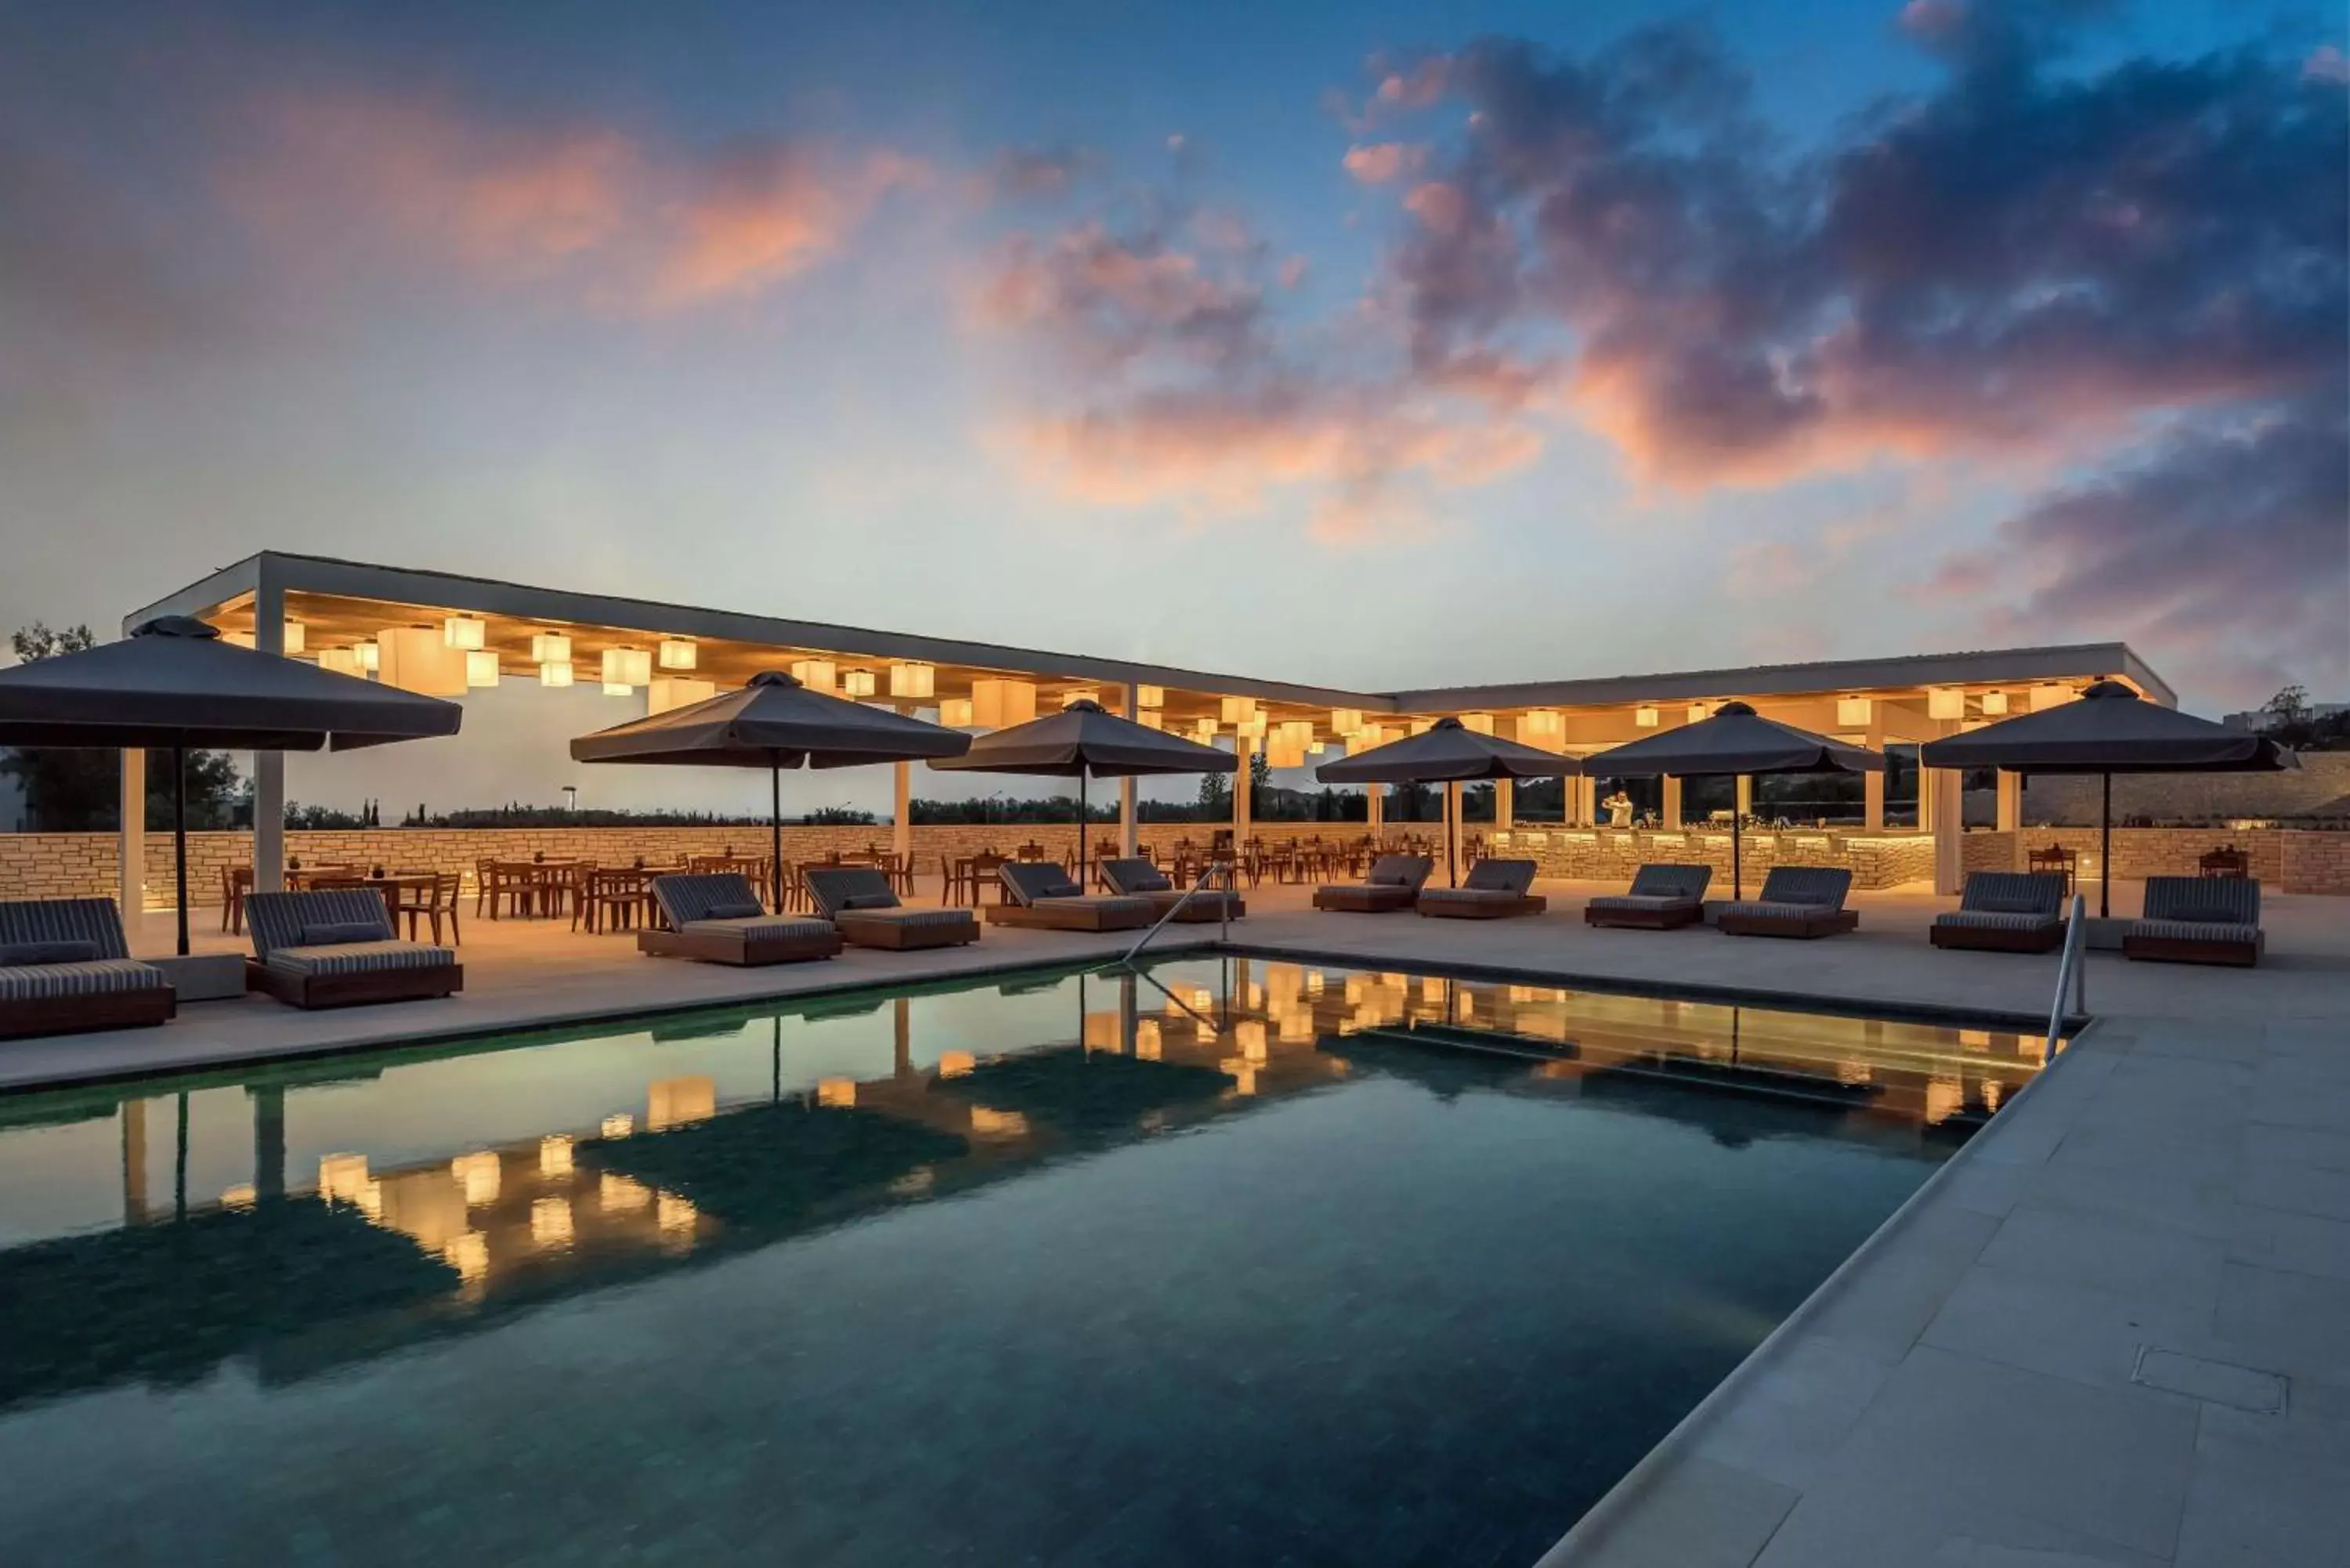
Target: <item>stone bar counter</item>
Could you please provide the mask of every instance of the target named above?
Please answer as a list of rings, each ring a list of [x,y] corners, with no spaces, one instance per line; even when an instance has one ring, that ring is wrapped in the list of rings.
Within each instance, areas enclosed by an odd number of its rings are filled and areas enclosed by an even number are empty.
[[[1535,859],[1541,877],[1627,883],[1640,865],[1654,862],[1710,865],[1716,874],[1710,896],[1730,895],[1732,842],[1728,829],[1711,826],[1660,829],[1522,826],[1484,835],[1494,855]],[[1927,833],[1833,828],[1749,829],[1744,833],[1742,856],[1747,892],[1752,897],[1771,867],[1782,865],[1841,867],[1851,871],[1855,889],[1875,890],[1933,879],[1933,838]]]

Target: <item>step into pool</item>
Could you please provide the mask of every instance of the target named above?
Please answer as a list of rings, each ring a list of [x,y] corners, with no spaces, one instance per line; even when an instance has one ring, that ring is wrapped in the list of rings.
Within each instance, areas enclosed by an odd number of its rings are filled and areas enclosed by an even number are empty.
[[[1531,1563],[2043,1064],[2033,1034],[1224,957],[1082,974],[1062,970],[0,1099],[0,1563],[906,1564]]]

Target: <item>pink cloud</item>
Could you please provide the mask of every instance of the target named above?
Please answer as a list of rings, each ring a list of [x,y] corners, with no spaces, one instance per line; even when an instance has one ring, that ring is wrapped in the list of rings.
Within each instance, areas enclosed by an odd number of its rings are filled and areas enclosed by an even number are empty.
[[[1425,147],[1392,141],[1353,146],[1345,155],[1341,163],[1347,173],[1362,183],[1378,185],[1417,171],[1425,165],[1429,151]]]
[[[568,283],[577,299],[609,308],[671,311],[756,296],[802,272],[838,248],[887,192],[926,177],[919,162],[885,152],[849,157],[828,148],[776,141],[743,143],[712,156],[654,142],[608,127],[511,124],[442,98],[348,91],[283,93],[254,105],[244,139],[218,173],[224,195],[284,261],[340,268],[393,258],[411,266],[438,267],[494,284]]]

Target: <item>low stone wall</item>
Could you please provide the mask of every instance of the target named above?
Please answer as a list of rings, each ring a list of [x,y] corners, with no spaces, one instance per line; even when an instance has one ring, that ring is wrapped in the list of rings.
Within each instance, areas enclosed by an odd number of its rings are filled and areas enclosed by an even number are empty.
[[[1636,829],[1536,827],[1490,836],[1495,855],[1534,858],[1544,877],[1627,883],[1641,865],[1654,861],[1712,866],[1717,885],[1726,892],[1733,872],[1731,835],[1715,830],[1650,831]],[[1933,877],[1933,845],[1929,836],[1845,834],[1832,831],[1747,832],[1741,855],[1750,895],[1775,865],[1842,866],[1852,870],[1855,888],[1875,890]]]
[[[286,855],[303,864],[471,873],[482,859],[580,858],[608,866],[675,862],[688,856],[723,853],[765,854],[770,836],[764,826],[539,827],[470,829],[392,828],[287,832]],[[0,834],[0,898],[111,896],[116,891],[118,839],[111,834]],[[1075,853],[1076,824],[917,825],[911,832],[919,875],[938,877],[941,860],[992,849],[1008,854],[1035,842],[1057,859]],[[252,835],[239,831],[192,833],[188,837],[191,905],[218,905],[227,868],[252,864]],[[784,853],[795,862],[819,859],[830,852],[890,846],[892,829],[887,824],[833,826],[785,826]],[[173,870],[171,835],[149,833],[144,841],[148,907],[167,909],[172,901]],[[1253,826],[1253,835],[1268,843],[1300,837],[1352,838],[1367,831],[1362,824],[1270,823]],[[1217,831],[1214,824],[1145,824],[1138,830],[1140,843],[1163,849],[1184,838],[1203,845]],[[1094,842],[1116,839],[1115,825],[1094,824]]]
[[[2194,823],[2286,818],[2334,808],[2333,815],[2345,815],[2339,804],[2350,796],[2350,752],[2308,752],[2299,754],[2297,769],[2271,774],[2184,774],[2116,775],[2111,795],[2116,821],[2140,815],[2158,823]],[[2094,775],[2038,775],[2026,781],[2022,802],[2023,822],[2093,826],[2099,818],[2101,781]]]
[[[2238,847],[2249,854],[2251,875],[2270,888],[2287,893],[2350,896],[2350,831],[2159,827],[2114,829],[2112,874],[2118,880],[2138,880],[2149,876],[2197,876],[2201,856],[2214,848]],[[2094,877],[2100,836],[2096,827],[2028,827],[2013,833],[1969,832],[1962,842],[1962,864],[1967,870],[2023,869],[2029,851],[2055,844],[2080,855],[2084,870]]]

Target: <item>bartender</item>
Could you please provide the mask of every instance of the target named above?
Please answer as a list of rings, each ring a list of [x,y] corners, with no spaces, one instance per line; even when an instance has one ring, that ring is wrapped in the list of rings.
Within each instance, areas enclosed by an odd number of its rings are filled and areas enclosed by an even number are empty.
[[[1634,803],[1627,792],[1620,786],[1600,804],[1608,815],[1608,826],[1627,829],[1632,824]]]

